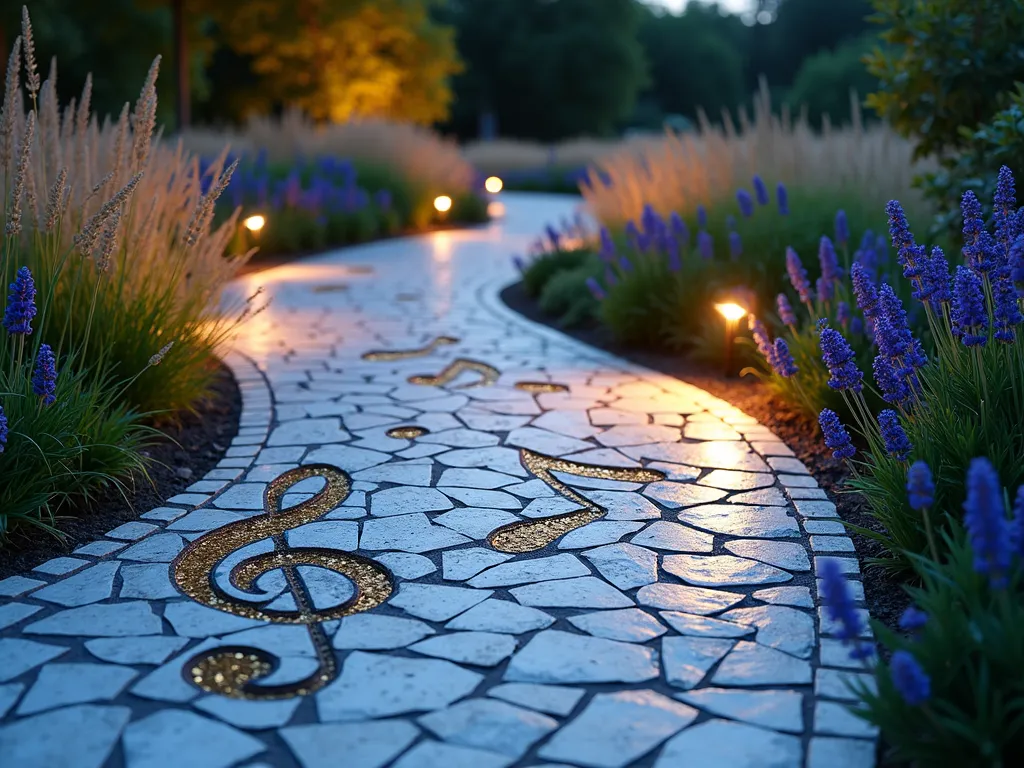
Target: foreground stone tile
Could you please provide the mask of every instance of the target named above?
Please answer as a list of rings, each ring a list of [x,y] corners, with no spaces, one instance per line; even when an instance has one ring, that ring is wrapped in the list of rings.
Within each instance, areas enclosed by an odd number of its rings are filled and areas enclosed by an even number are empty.
[[[387,601],[390,605],[404,610],[414,616],[432,621],[444,621],[451,618],[492,596],[493,590],[483,590],[437,585],[407,584],[401,586],[398,594]]]
[[[420,732],[416,726],[404,720],[383,721],[345,725],[304,725],[281,729],[281,735],[303,768],[337,768],[340,755],[344,755],[346,768],[350,765],[354,768],[381,768],[404,750],[416,739]]]
[[[361,613],[342,618],[340,625],[333,639],[334,648],[342,649],[388,650],[406,647],[435,633],[430,626],[418,620],[368,613]]]
[[[676,697],[711,714],[765,727],[773,730],[800,734],[804,729],[802,706],[804,695],[798,692],[787,690],[737,690],[718,688],[705,688],[676,694]]]
[[[93,637],[123,637],[159,634],[162,630],[161,619],[153,613],[150,603],[138,601],[112,604],[94,604],[60,611],[25,627],[24,632],[30,634],[40,634]]]
[[[692,722],[698,715],[698,711],[648,689],[596,695],[586,709],[569,724],[561,729],[538,753],[545,759],[570,761],[574,765],[595,766],[599,768],[621,768],[633,763]]]
[[[621,610],[601,611],[570,617],[569,622],[574,626],[589,634],[599,637],[626,642],[643,643],[665,634],[666,628],[651,615],[639,609],[630,608]]]
[[[634,601],[607,583],[594,577],[581,577],[536,583],[510,589],[510,594],[523,605],[538,607],[603,608],[620,608],[632,606]]]
[[[511,682],[560,683],[641,682],[657,677],[659,672],[653,649],[635,645],[554,630],[546,630],[537,634],[519,651],[514,655],[505,672],[504,679]]]
[[[809,662],[771,648],[748,641],[740,641],[718,667],[711,681],[712,685],[727,686],[742,686],[800,684],[810,683],[812,674]]]
[[[226,768],[264,751],[266,747],[262,742],[229,726],[188,711],[166,709],[134,722],[125,729],[124,744],[127,765],[143,768],[163,768],[170,754],[183,765],[205,765],[211,768]]]
[[[705,676],[710,668],[731,650],[734,644],[733,640],[705,637],[664,637],[662,641],[662,663],[667,681],[671,686],[687,689],[697,686]]]
[[[517,634],[545,628],[555,622],[555,618],[540,610],[509,601],[496,599],[486,599],[445,624],[446,629],[460,630],[483,631]]]
[[[560,686],[520,683],[504,683],[488,689],[488,695],[516,704],[550,714],[565,716],[571,712],[584,695],[584,690]]]
[[[775,567],[749,559],[725,555],[715,556],[693,555],[670,555],[663,558],[663,568],[668,572],[691,584],[702,586],[733,586],[784,582],[792,579],[791,575]]]
[[[694,768],[719,768],[724,765],[733,768],[793,768],[802,764],[803,750],[799,737],[781,734],[750,725],[719,720],[710,720],[691,728],[672,738],[666,745],[655,764],[655,768],[672,768],[683,765]]]
[[[501,701],[490,699],[471,699],[421,717],[417,721],[444,741],[505,755],[514,758],[519,758],[535,743],[557,727],[559,723],[548,716]]]
[[[591,572],[576,556],[569,554],[560,554],[552,556],[520,560],[495,566],[469,580],[469,584],[474,587],[501,587],[586,576],[590,576]]]
[[[446,768],[505,768],[515,762],[515,758],[478,749],[431,741],[421,741],[393,764],[392,768],[435,768],[439,766]]]
[[[43,667],[33,685],[23,699],[17,710],[17,715],[27,715],[62,706],[110,700],[116,697],[138,673],[134,669],[108,664],[78,663],[56,663]]]
[[[467,631],[431,637],[410,646],[411,650],[425,655],[477,666],[495,666],[512,654],[517,644],[515,638],[507,634]]]
[[[710,615],[724,610],[744,600],[744,595],[731,592],[658,582],[641,588],[637,594],[637,600],[642,605],[700,615]]]
[[[54,768],[61,765],[70,768],[99,768],[105,763],[131,716],[129,707],[113,706],[79,705],[29,717],[0,728],[0,755],[13,766],[20,768]]]

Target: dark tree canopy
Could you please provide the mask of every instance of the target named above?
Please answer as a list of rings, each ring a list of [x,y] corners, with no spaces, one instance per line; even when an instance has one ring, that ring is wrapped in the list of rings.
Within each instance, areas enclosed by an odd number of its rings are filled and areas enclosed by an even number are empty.
[[[630,113],[645,77],[643,51],[636,37],[642,10],[631,0],[470,0],[449,4],[444,16],[456,24],[459,50],[467,71],[455,79],[456,106],[451,125],[460,135],[475,136],[481,112],[493,111],[502,134],[547,140],[584,134],[609,134]]]

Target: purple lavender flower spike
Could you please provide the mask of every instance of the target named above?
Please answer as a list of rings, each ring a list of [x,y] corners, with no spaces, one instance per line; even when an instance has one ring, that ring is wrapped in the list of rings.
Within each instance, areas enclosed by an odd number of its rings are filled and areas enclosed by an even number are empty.
[[[611,266],[607,266],[605,272],[605,284],[610,287],[616,286],[619,281],[614,271]]]
[[[752,181],[757,202],[761,206],[766,206],[769,202],[769,194],[766,185],[759,175],[755,175]]]
[[[1012,282],[1018,285],[1018,296],[1024,298],[1024,235],[1020,235],[1014,242],[1010,250],[1008,268],[1010,271],[1010,278]],[[1018,216],[1019,223],[1024,227],[1024,221],[1021,222],[1022,216]]]
[[[885,447],[888,453],[899,461],[907,461],[913,447],[899,420],[899,416],[894,410],[884,409],[878,415],[878,422]]]
[[[962,230],[964,243],[963,252],[964,260],[969,267],[981,273],[989,271],[992,256],[990,252],[993,244],[991,237],[984,228],[984,218],[981,205],[973,191],[969,190],[963,194],[961,201],[961,209],[963,220],[963,226]]]
[[[901,616],[898,622],[899,628],[906,632],[915,632],[923,628],[927,623],[929,615],[912,605],[907,607]]]
[[[682,268],[679,245],[674,236],[670,235],[666,237],[665,250],[670,271],[675,272],[679,272]]]
[[[515,267],[520,273],[524,273],[526,271],[527,265],[525,261],[520,255],[515,255],[511,258]]]
[[[987,340],[988,316],[986,312],[982,282],[977,272],[962,265],[958,265],[956,271],[951,306],[952,330],[965,346],[983,346]]]
[[[624,272],[633,272],[633,267],[632,263],[628,257],[624,254],[619,256],[618,263],[620,269]]]
[[[2,324],[10,335],[30,335],[32,331],[31,322],[37,313],[35,302],[36,290],[31,272],[27,267],[23,266],[17,271],[14,282],[9,285],[9,292]]]
[[[687,226],[681,216],[676,212],[672,212],[670,216],[670,229],[677,242],[684,248],[689,246],[690,238],[690,233]]]
[[[794,360],[785,340],[781,338],[777,338],[774,344],[772,357],[770,361],[776,373],[780,376],[786,378],[794,376],[799,370]]]
[[[739,189],[736,194],[737,201],[742,215],[746,218],[752,217],[754,210],[754,202],[749,192],[744,189]]]
[[[641,214],[641,223],[642,231],[647,235],[656,235],[665,225],[658,214],[650,204],[645,204]]]
[[[789,326],[795,326],[797,323],[797,318],[788,297],[781,292],[777,297],[777,310],[780,318],[783,323]]]
[[[837,255],[832,242],[827,236],[823,236],[820,241],[818,254],[822,277],[827,281],[831,283],[839,281],[843,276],[843,271],[839,264]]]
[[[849,241],[850,237],[849,227],[847,217],[844,210],[841,209],[836,212],[834,230],[835,228],[835,240],[841,247],[845,247]]]
[[[1018,490],[1013,510],[1014,514],[1013,521],[1013,525],[1015,541],[1015,547],[1018,557],[1024,558],[1024,485],[1021,485]]]
[[[836,390],[850,390],[854,392],[860,392],[862,388],[863,373],[857,367],[854,353],[849,344],[839,332],[829,327],[823,318],[819,323],[820,332],[819,345],[822,354],[822,358],[830,374],[828,382],[829,387]]]
[[[993,294],[995,339],[1003,343],[1012,343],[1016,341],[1016,328],[1024,319],[1020,311],[1017,292],[1009,276],[1010,272],[1009,267],[1003,267],[996,275],[992,285]]]
[[[819,277],[816,281],[816,291],[818,301],[823,303],[831,301],[834,296],[834,284],[823,277]]]
[[[929,285],[929,299],[933,306],[937,307],[944,303],[950,302],[952,297],[950,287],[951,281],[949,273],[949,264],[942,249],[936,246],[932,250],[927,269],[927,278]]]
[[[4,452],[8,439],[9,433],[8,424],[8,420],[2,406],[0,406],[0,455]]]
[[[851,267],[851,279],[855,298],[858,307],[867,318],[874,318],[877,309],[878,299],[878,292],[868,270],[859,262],[855,262]]]
[[[760,353],[771,363],[772,359],[773,346],[767,331],[762,321],[750,314],[748,322],[748,326],[752,333],[753,339]]]
[[[713,259],[714,253],[714,244],[712,236],[707,232],[703,230],[698,232],[697,240],[698,250],[702,258],[708,260]]]
[[[727,232],[732,232],[736,231],[737,225],[737,221],[735,217],[731,215],[727,215],[725,220]]]
[[[626,223],[624,230],[627,241],[634,250],[640,250],[640,244],[641,234],[636,224],[631,220]]]
[[[598,301],[602,301],[608,296],[596,278],[590,276],[586,281],[587,286],[594,298]]]
[[[859,642],[859,638],[864,629],[863,622],[845,577],[841,572],[837,562],[830,558],[822,558],[820,562],[821,590],[822,601],[829,618],[838,625],[838,636],[844,645],[853,643],[854,647],[850,654],[852,658],[865,658],[871,654],[870,644]]]
[[[833,450],[833,456],[837,459],[847,459],[852,457],[856,451],[852,444],[849,434],[836,413],[830,409],[824,408],[819,415],[819,421],[826,446]]]
[[[734,231],[729,233],[729,242],[730,256],[733,261],[738,260],[742,254],[742,241],[739,233]]]
[[[550,224],[545,227],[545,233],[554,251],[559,250],[561,238],[560,235]]]
[[[931,506],[934,502],[935,487],[931,471],[926,462],[920,460],[913,463],[908,470],[906,488],[908,495],[908,501],[911,508],[918,511]]]
[[[924,703],[930,698],[931,690],[931,680],[914,656],[907,650],[901,649],[894,652],[890,661],[890,673],[894,687],[906,703],[911,706],[918,706]]]
[[[803,303],[810,305],[812,301],[811,290],[811,285],[806,270],[803,266],[801,260],[793,248],[787,246],[786,255],[786,266],[790,281]]]
[[[842,328],[847,329],[850,324],[852,316],[850,307],[848,303],[844,301],[840,301],[837,305],[836,312],[836,320]]]
[[[32,377],[32,389],[34,394],[42,399],[42,405],[47,406],[52,405],[56,399],[55,395],[57,376],[55,356],[50,346],[44,343],[40,345],[35,368]]]
[[[703,205],[698,205],[696,210],[698,225],[699,229],[706,229],[708,221],[707,218],[707,211]]]
[[[900,375],[889,359],[882,354],[878,354],[874,359],[872,367],[874,379],[886,402],[906,407],[911,401],[911,388]]]
[[[788,198],[788,193],[784,184],[780,182],[777,186],[776,192],[776,196],[778,208],[778,213],[783,216],[787,216],[789,213]]]
[[[994,212],[996,239],[1001,253],[1005,256],[1019,233],[1017,226],[1015,182],[1013,174],[1008,167],[1004,165],[999,169],[994,199]]]
[[[964,503],[964,522],[974,555],[974,570],[980,574],[987,575],[992,586],[997,589],[1005,586],[1013,552],[1011,524],[1006,515],[1001,485],[995,469],[987,458],[976,458],[971,461],[967,476],[967,497]]]
[[[917,289],[920,290],[920,280],[924,261],[926,260],[926,252],[923,246],[917,246],[909,229],[909,225],[899,201],[893,200],[887,204],[886,209],[889,220],[889,229],[893,244],[897,249],[897,261],[903,269],[903,276],[912,281]]]
[[[615,244],[607,228],[602,227],[600,231],[600,242],[599,255],[601,259],[607,263],[611,263],[614,259],[616,255],[616,249]]]

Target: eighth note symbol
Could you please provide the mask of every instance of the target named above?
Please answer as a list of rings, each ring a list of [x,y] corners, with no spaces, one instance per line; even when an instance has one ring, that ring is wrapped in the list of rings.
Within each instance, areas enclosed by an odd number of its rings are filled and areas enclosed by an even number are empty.
[[[328,464],[302,466],[284,473],[269,484],[264,495],[264,514],[216,528],[190,543],[171,564],[172,577],[179,590],[201,604],[245,618],[281,623],[306,625],[317,656],[318,668],[300,681],[276,685],[255,685],[256,681],[273,673],[280,660],[263,650],[249,647],[228,646],[201,652],[186,662],[185,677],[204,690],[234,698],[255,699],[277,699],[312,693],[330,682],[337,674],[335,657],[321,622],[373,609],[389,598],[395,586],[390,572],[376,561],[347,552],[318,547],[289,547],[283,535],[288,530],[313,521],[343,502],[350,492],[352,482],[346,473]],[[232,568],[227,578],[234,589],[252,594],[258,578],[272,571],[282,570],[296,607],[293,611],[273,609],[267,606],[273,598],[258,603],[235,598],[216,583],[216,567],[235,550],[268,538],[273,540],[274,550],[246,558]],[[355,593],[349,600],[327,609],[317,609],[298,571],[299,566],[312,566],[330,570],[352,581]],[[301,481],[315,477],[324,478],[325,486],[311,498],[284,510],[281,505],[285,491]]]

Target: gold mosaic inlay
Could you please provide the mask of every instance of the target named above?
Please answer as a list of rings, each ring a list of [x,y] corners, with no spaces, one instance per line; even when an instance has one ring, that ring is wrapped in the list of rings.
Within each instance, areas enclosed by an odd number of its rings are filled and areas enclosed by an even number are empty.
[[[523,466],[559,494],[581,505],[582,509],[560,515],[532,520],[519,521],[500,527],[490,535],[489,542],[495,550],[513,554],[520,554],[539,550],[571,531],[602,518],[607,513],[604,508],[583,496],[556,478],[551,472],[558,472],[591,478],[646,483],[665,479],[664,473],[652,469],[596,466],[543,455],[527,449],[520,449],[520,459]]]
[[[409,350],[372,350],[363,354],[362,359],[370,361],[392,361],[419,357],[428,355],[438,347],[445,345],[451,345],[459,342],[458,338],[447,336],[438,336],[422,347]]]
[[[289,547],[284,538],[285,531],[314,521],[343,502],[350,492],[351,480],[342,470],[324,463],[290,469],[271,482],[264,493],[264,514],[227,524],[207,533],[190,543],[171,564],[172,579],[179,590],[197,602],[237,616],[263,621],[306,625],[318,659],[318,669],[304,680],[279,686],[256,686],[254,681],[269,674],[277,665],[272,655],[257,649],[238,647],[214,649],[192,658],[186,666],[189,679],[200,688],[236,698],[260,699],[304,695],[320,688],[336,676],[335,656],[319,623],[375,608],[389,598],[395,583],[389,571],[376,561],[351,553],[319,547]],[[294,610],[270,609],[265,603],[244,601],[232,596],[215,582],[216,566],[236,550],[270,537],[276,549],[247,558],[233,567],[227,577],[234,588],[249,594],[259,577],[274,570],[283,571],[296,606]],[[300,565],[326,568],[350,580],[354,586],[354,595],[342,604],[317,610],[297,570]],[[281,501],[289,488],[313,476],[325,479],[325,486],[310,499],[283,510]]]
[[[455,388],[462,389],[477,387],[490,386],[498,380],[500,372],[492,366],[482,362],[464,358],[458,358],[450,363],[438,375],[421,375],[409,377],[408,382],[415,385],[436,386],[446,386],[464,372],[478,373],[481,378],[477,381],[461,385]]]
[[[520,381],[514,385],[516,389],[532,393],[544,393],[569,392],[569,387],[563,384],[548,382]]]
[[[413,439],[430,433],[428,429],[416,426],[400,426],[389,429],[385,433],[387,437],[403,439]]]

